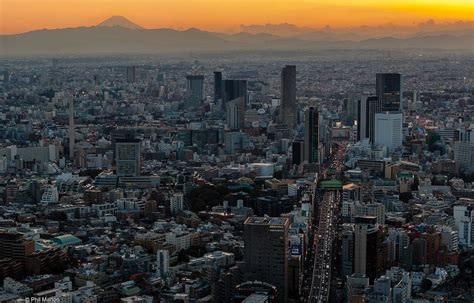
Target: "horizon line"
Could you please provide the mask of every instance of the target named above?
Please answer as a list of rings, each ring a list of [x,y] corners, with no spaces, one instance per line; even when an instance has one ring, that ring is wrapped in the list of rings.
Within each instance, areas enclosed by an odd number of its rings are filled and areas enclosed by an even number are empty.
[[[423,25],[444,26],[454,25],[464,23],[474,23],[474,19],[456,19],[443,21],[438,19],[430,18],[416,23],[408,24],[388,22],[375,25],[369,25],[365,24],[344,26],[335,26],[330,24],[315,26],[305,26],[287,22],[275,23],[259,23],[239,24],[236,29],[229,29],[220,31],[210,28],[193,26],[187,27],[183,26],[157,27],[145,27],[137,23],[122,15],[113,15],[96,24],[61,27],[49,27],[37,28],[25,31],[8,33],[0,32],[0,36],[8,36],[25,34],[38,31],[51,30],[73,29],[77,28],[108,27],[119,27],[128,28],[125,26],[118,25],[114,26],[100,25],[100,23],[104,22],[114,17],[121,17],[141,28],[133,29],[134,30],[146,30],[169,29],[179,31],[186,31],[192,29],[196,29],[205,32],[220,33],[227,34],[246,33],[246,31],[241,29],[244,27],[254,27],[277,26],[283,26],[281,25],[291,26],[303,30],[324,30],[329,28],[335,30],[355,30],[364,28],[377,29],[388,29],[392,27],[415,28]],[[265,31],[257,33],[266,33]]]

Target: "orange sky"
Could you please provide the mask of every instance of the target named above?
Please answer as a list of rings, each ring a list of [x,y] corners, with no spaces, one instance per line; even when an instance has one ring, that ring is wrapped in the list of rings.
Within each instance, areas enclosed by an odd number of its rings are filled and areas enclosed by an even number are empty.
[[[193,27],[216,31],[237,31],[240,24],[289,23],[301,26],[320,27],[327,25],[334,27],[342,27],[362,25],[377,25],[391,23],[404,25],[417,23],[431,19],[441,22],[447,22],[457,20],[474,20],[474,0],[0,0],[0,33],[5,34],[17,33],[44,28],[58,28],[94,25],[113,15],[122,15],[146,28],[168,27],[182,29]]]

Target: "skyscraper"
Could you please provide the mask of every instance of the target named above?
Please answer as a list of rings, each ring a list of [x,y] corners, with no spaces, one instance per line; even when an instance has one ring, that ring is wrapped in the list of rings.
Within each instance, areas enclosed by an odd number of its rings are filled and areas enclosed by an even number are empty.
[[[288,134],[292,134],[294,127],[296,123],[296,65],[287,65],[282,69],[281,76],[281,102],[278,122],[284,124],[288,129]]]
[[[233,100],[239,97],[244,97],[245,101],[245,107],[246,105],[248,100],[247,91],[247,80],[224,80],[223,83],[224,83],[223,92],[223,109],[225,112],[225,103],[229,101]]]
[[[230,130],[238,130],[244,127],[245,119],[244,121],[245,115],[245,97],[239,97],[226,103],[226,124]]]
[[[384,113],[375,113],[375,128],[374,143],[385,146],[391,151],[398,148],[402,147],[403,135],[403,116],[401,113],[389,112]]]
[[[288,295],[288,251],[289,241],[288,237],[289,219],[280,217],[248,217],[244,224],[244,251],[245,279],[249,281],[259,281],[271,284],[277,288],[277,294],[278,302],[286,302]]]
[[[358,116],[357,123],[358,121],[357,134],[357,138],[359,141],[368,138],[373,144],[375,133],[375,114],[382,112],[381,105],[381,101],[378,97],[374,96],[362,96],[358,103]]]
[[[134,83],[136,80],[136,67],[134,66],[128,66],[126,70],[126,76],[127,82],[132,83]]]
[[[186,98],[185,102],[187,107],[196,107],[200,105],[203,100],[205,100],[204,91],[204,76],[202,75],[187,75],[186,77],[187,81],[186,94]]]
[[[214,101],[216,102],[221,99],[222,99],[223,88],[222,87],[222,72],[218,71],[215,71],[214,74]]]
[[[379,229],[378,224],[375,224],[377,218],[368,216],[366,217],[362,217],[356,218],[356,223],[354,229],[354,273],[364,274],[373,282],[374,280],[383,270],[382,262],[384,258],[382,241],[383,237],[382,233]]]
[[[401,79],[401,75],[398,73],[376,73],[376,96],[380,99],[383,112],[387,111],[391,112],[402,111],[402,103],[403,93]]]
[[[140,152],[140,139],[117,139],[115,144],[116,152],[116,172],[118,176],[139,176],[140,174],[141,163]]]
[[[305,154],[304,152],[305,160],[309,163],[314,163],[319,164],[319,110],[315,107],[310,107],[305,110],[305,119],[304,138],[304,142]]]

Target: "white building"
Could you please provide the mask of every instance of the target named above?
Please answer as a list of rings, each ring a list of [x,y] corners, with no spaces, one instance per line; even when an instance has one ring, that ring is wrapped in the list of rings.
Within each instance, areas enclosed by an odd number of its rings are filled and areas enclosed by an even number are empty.
[[[176,251],[186,250],[190,248],[191,242],[191,238],[190,234],[186,231],[184,231],[180,228],[179,227],[167,233],[166,234],[166,242],[173,245],[174,246]]]
[[[59,201],[59,194],[57,188],[53,185],[49,185],[51,186],[47,186],[44,191],[41,199],[41,203],[46,204],[51,204],[58,203]]]
[[[358,216],[375,216],[377,219],[377,223],[380,224],[385,224],[385,207],[383,204],[379,203],[361,204],[357,203],[355,206],[355,215]]]
[[[453,214],[456,227],[458,231],[458,236],[459,244],[464,245],[468,247],[474,247],[474,211],[471,207],[464,205],[456,205],[453,209]]]
[[[396,149],[402,147],[403,139],[403,117],[402,113],[375,113],[375,134],[374,138],[375,144],[380,145],[387,146],[390,152]]]

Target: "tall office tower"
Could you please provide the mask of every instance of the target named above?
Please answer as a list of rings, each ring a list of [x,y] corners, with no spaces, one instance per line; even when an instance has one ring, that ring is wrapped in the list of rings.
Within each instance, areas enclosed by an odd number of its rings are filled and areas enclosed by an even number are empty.
[[[288,134],[292,134],[296,121],[296,65],[287,65],[282,69],[281,76],[281,102],[279,116],[279,123],[286,125],[288,129]]]
[[[375,96],[362,96],[358,103],[358,120],[357,131],[357,137],[358,141],[368,138],[372,144],[374,142],[375,132],[375,114],[381,112],[381,102],[379,98]]]
[[[202,75],[187,75],[186,77],[187,81],[187,85],[186,98],[185,102],[187,107],[195,107],[199,106],[204,99],[205,101],[204,83],[204,76]]]
[[[245,121],[245,97],[239,97],[226,103],[226,124],[230,130],[239,130],[244,127]]]
[[[69,100],[69,157],[70,161],[74,161],[74,156],[75,136],[74,113],[74,101],[72,95]]]
[[[293,165],[300,165],[304,160],[304,142],[302,141],[294,141],[292,144],[292,161]]]
[[[116,165],[116,172],[118,176],[139,176],[140,174],[141,163],[140,152],[140,139],[117,139],[115,144],[116,152],[116,157],[115,161]]]
[[[348,125],[353,125],[356,120],[358,119],[358,109],[359,97],[354,96],[352,97],[344,100],[344,106],[345,120]]]
[[[402,113],[388,112],[384,113],[375,113],[375,136],[374,143],[380,145],[387,146],[390,152],[398,148],[402,148],[403,134],[403,117]]]
[[[249,281],[259,281],[269,283],[277,288],[277,294],[278,302],[287,302],[288,294],[288,266],[289,240],[288,236],[289,222],[289,218],[275,217],[248,217],[244,224],[244,247],[245,279]]]
[[[403,110],[402,105],[403,93],[401,79],[401,75],[398,73],[376,73],[376,96],[381,100],[382,108],[383,112],[387,111],[392,112],[398,112]]]
[[[157,275],[162,278],[167,277],[169,273],[169,251],[160,249],[158,250],[157,251],[157,265],[156,269],[157,271]]]
[[[376,217],[357,217],[354,232],[354,273],[362,274],[366,275],[372,283],[377,276],[377,275],[383,271],[383,264],[384,258],[382,238],[382,234],[376,222]]]
[[[217,102],[217,101],[222,99],[223,90],[222,85],[222,72],[218,71],[215,71],[214,74],[214,101]]]
[[[247,87],[247,80],[224,80],[223,83],[223,106],[222,110],[225,111],[225,103],[235,99],[239,97],[244,97],[245,99],[245,107],[248,102]]]
[[[305,160],[309,163],[314,163],[319,164],[319,110],[315,107],[310,107],[305,110],[305,119],[304,138],[304,142],[305,154],[304,152]]]
[[[136,67],[134,66],[128,66],[126,70],[126,76],[127,82],[132,83],[134,83],[136,80]]]

